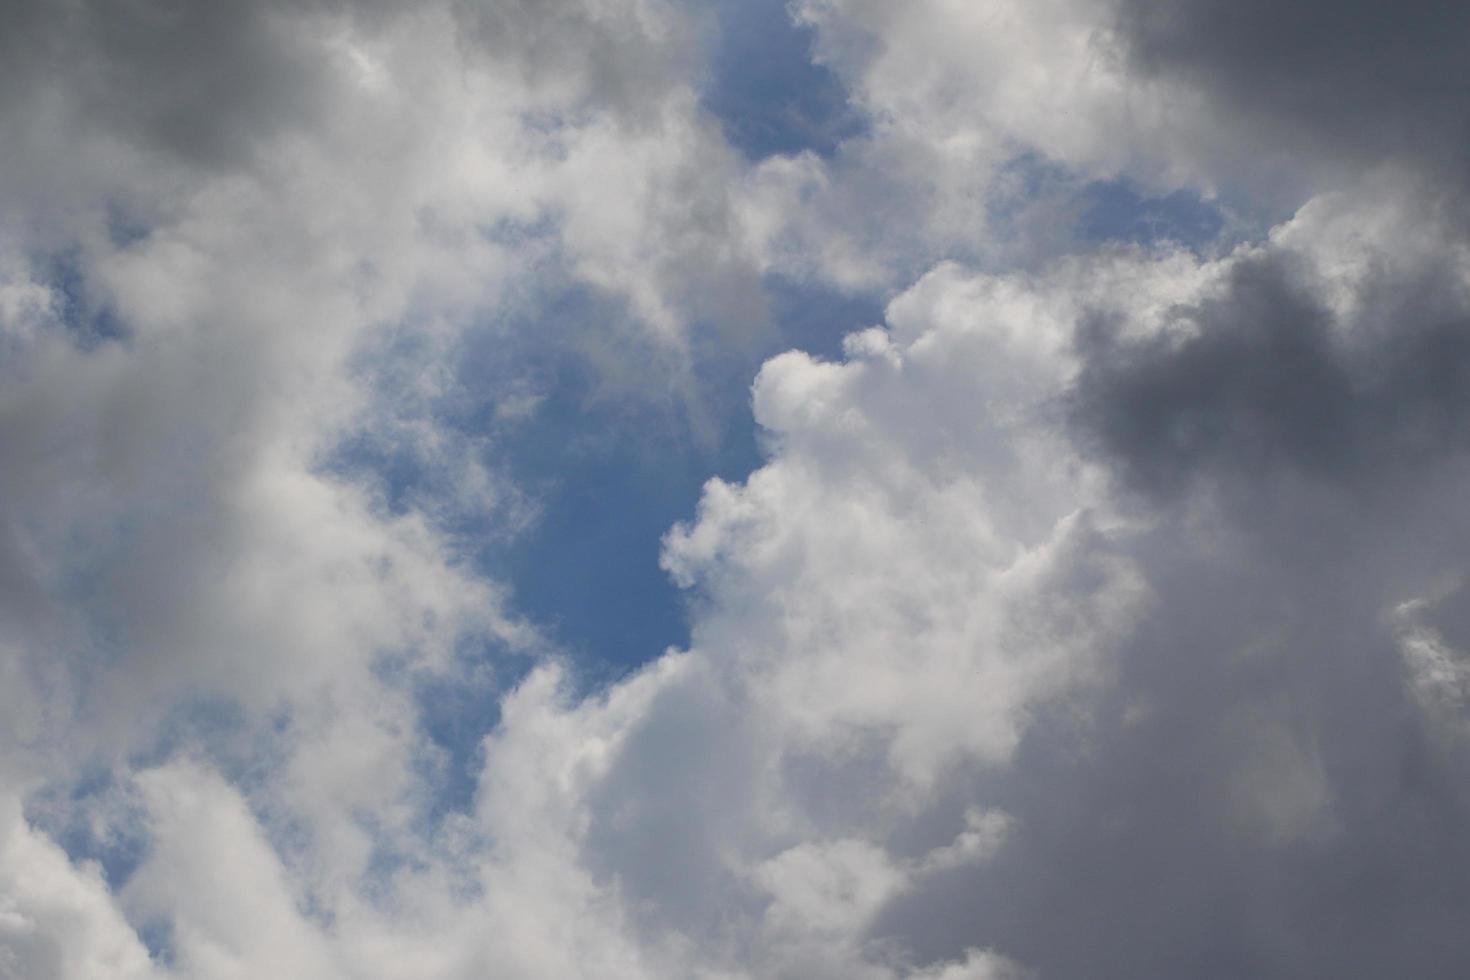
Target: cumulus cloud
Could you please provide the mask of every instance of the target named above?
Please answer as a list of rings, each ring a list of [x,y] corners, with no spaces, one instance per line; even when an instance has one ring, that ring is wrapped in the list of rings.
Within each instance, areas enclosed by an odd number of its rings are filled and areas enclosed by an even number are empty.
[[[988,0],[984,3],[807,0],[790,8],[864,122],[830,147],[751,160],[728,144],[700,93],[701,11],[652,0],[437,3],[406,9],[326,1],[312,4],[12,4],[0,45],[12,81],[0,93],[0,512],[0,974],[21,977],[646,977],[997,980],[1025,977],[1459,976],[1467,953],[1466,614],[1470,248],[1463,220],[1463,16],[1448,3],[1388,16],[1368,6]],[[764,291],[777,280],[881,298],[881,323],[851,323],[839,347],[777,354],[747,376],[762,455],[751,472],[711,479],[662,538],[662,567],[688,597],[689,640],[614,677],[569,666],[482,555],[536,520],[534,489],[515,485],[496,427],[532,424],[546,398],[516,359],[532,342],[598,349],[586,364],[610,402],[666,387],[701,412],[700,351],[735,352],[773,316]],[[1055,198],[1101,180],[1239,202],[1257,217],[1204,244],[1089,242]],[[445,418],[470,341],[498,352],[482,428]],[[480,698],[461,746],[434,735],[445,690]],[[573,336],[549,293],[583,289],[597,314]],[[411,494],[368,464],[377,453],[425,472]]]
[[[11,796],[5,800],[4,826],[0,831],[0,924],[0,970],[7,978],[113,976],[132,979],[157,977],[146,948],[114,903],[97,865],[76,867],[59,846],[23,823],[18,800]]]
[[[1395,173],[1401,182],[1427,181],[1454,211],[1463,209],[1464,66],[1455,42],[1468,31],[1461,5],[1431,0],[1391,11],[1374,4],[1293,3],[1290,10],[1203,0],[1180,4],[1136,0],[998,0],[970,3],[935,0],[897,6],[858,0],[803,0],[791,9],[816,34],[815,56],[841,78],[869,125],[843,142],[829,160],[809,154],[772,158],[755,171],[751,205],[760,233],[787,270],[856,286],[899,289],[940,258],[958,259],[988,267],[1040,262],[1076,247],[1076,219],[1094,182],[1126,181],[1152,195],[1192,191],[1220,210],[1227,229],[1255,237],[1329,188],[1353,187],[1368,174]]]

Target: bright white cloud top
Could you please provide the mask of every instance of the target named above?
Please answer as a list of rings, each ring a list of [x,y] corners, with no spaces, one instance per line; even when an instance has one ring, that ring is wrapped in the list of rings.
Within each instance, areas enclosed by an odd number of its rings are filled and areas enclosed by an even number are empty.
[[[0,14],[0,977],[22,978],[873,978],[1463,977],[1470,893],[1470,185],[1470,7],[1233,0],[803,0],[775,17],[847,96],[841,122],[802,119],[811,148],[762,155],[736,143],[712,67],[736,8],[639,0],[448,0],[417,4],[19,1]],[[749,398],[763,456],[748,475],[711,479],[665,524],[660,565],[687,597],[688,642],[627,658],[572,652],[495,557],[556,516],[517,460],[564,395],[551,364],[574,363],[585,390],[569,414],[594,416],[635,453],[649,417],[688,432],[698,460]],[[782,353],[796,304],[866,303],[883,316]],[[782,93],[759,89],[767,119],[795,118]]]

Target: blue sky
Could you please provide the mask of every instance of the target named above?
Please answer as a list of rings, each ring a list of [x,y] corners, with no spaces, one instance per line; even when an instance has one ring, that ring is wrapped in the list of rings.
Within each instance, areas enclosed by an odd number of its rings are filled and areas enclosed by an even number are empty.
[[[714,23],[702,93],[703,105],[718,118],[730,143],[752,160],[778,154],[809,152],[830,157],[843,140],[862,134],[865,125],[860,112],[852,107],[841,82],[830,69],[814,60],[815,33],[794,20],[785,0],[753,0],[747,3],[709,0]]]

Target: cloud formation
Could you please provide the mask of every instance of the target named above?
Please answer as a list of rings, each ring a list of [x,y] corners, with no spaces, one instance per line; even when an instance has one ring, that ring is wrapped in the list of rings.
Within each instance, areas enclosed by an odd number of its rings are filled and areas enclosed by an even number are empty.
[[[631,0],[191,5],[13,3],[2,16],[0,219],[0,975],[31,978],[585,978],[1458,977],[1468,957],[1470,619],[1466,615],[1470,247],[1463,180],[1465,18],[1459,7],[1080,0],[792,4],[824,86],[840,84],[855,124],[816,147],[759,155],[707,92],[707,33],[732,19],[697,5]],[[751,473],[711,479],[662,537],[662,568],[688,596],[689,639],[619,676],[564,657],[486,556],[542,517],[502,432],[534,425],[548,397],[535,351],[574,351],[610,420],[663,395],[698,428],[758,336],[776,332],[781,289],[873,302],[882,323],[853,322],[821,352],[787,350],[745,375],[763,456]],[[1123,187],[1166,228],[1145,242],[1099,241],[1080,226],[1097,187]],[[1166,233],[1183,200],[1220,215],[1203,236]],[[576,325],[556,299],[574,289],[586,302]]]

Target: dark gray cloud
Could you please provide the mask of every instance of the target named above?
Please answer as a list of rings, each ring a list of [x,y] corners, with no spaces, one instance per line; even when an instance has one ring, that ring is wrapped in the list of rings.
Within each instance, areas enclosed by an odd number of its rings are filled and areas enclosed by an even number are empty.
[[[1019,830],[992,866],[954,874],[891,908],[884,926],[908,936],[928,955],[946,955],[961,941],[995,943],[1050,978],[1382,976],[1457,977],[1470,950],[1462,925],[1470,905],[1470,855],[1461,832],[1470,814],[1464,764],[1426,735],[1404,695],[1392,639],[1371,611],[1377,597],[1331,573],[1315,596],[1262,559],[1226,568],[1218,555],[1176,553],[1151,560],[1161,606],[1127,650],[1116,697],[1085,730],[1053,717],[1027,740],[1011,776],[984,788],[1016,814]]]
[[[1330,483],[1377,483],[1470,446],[1464,421],[1470,409],[1470,319],[1452,303],[1453,283],[1433,274],[1388,286],[1365,324],[1344,324],[1295,276],[1289,259],[1271,254],[1236,264],[1222,294],[1175,312],[1176,330],[1142,339],[1121,339],[1118,324],[1099,317],[1078,332],[1083,369],[1071,397],[1072,420],[1086,446],[1117,466],[1129,484],[1155,497],[1172,496],[1202,478],[1250,483],[1280,469]]]
[[[574,0],[510,0],[494,3],[461,0],[451,5],[462,42],[519,73],[534,88],[572,100],[573,107],[613,108],[622,120],[639,125],[657,125],[657,93],[676,82],[688,67],[693,35],[687,36],[685,45],[669,45],[666,38],[651,37],[638,3],[612,4],[596,7]],[[548,112],[547,123],[554,126],[565,105]],[[663,25],[685,30],[689,25]]]
[[[1301,0],[1283,4],[1268,0],[1121,0],[1117,22],[1130,67],[1141,74],[1196,86],[1233,117],[1239,135],[1266,154],[1312,149],[1368,162],[1388,156],[1410,156],[1452,168],[1462,176],[1470,119],[1470,8],[1456,0],[1416,0],[1400,3]]]
[[[163,151],[184,162],[212,167],[238,165],[252,157],[255,142],[288,126],[306,123],[324,106],[330,73],[319,43],[297,23],[303,15],[327,16],[328,4],[296,6],[286,4],[91,2],[60,4],[21,0],[4,5],[0,56],[5,60],[7,81],[0,103],[29,103],[32,111],[57,124],[49,114],[61,102],[79,117],[68,121],[108,131],[122,141]]]
[[[1145,529],[1128,533],[1125,547],[1155,594],[1152,609],[1117,652],[1115,683],[1088,711],[1042,711],[1009,769],[953,790],[1013,813],[1017,829],[992,864],[941,874],[887,907],[873,934],[898,937],[926,958],[952,957],[964,945],[994,945],[1050,978],[1461,976],[1470,951],[1463,924],[1470,911],[1470,763],[1461,725],[1466,705],[1448,697],[1448,729],[1424,712],[1404,650],[1404,601],[1438,595],[1413,616],[1433,633],[1447,660],[1434,684],[1463,668],[1470,632],[1465,588],[1441,584],[1461,571],[1470,538],[1466,420],[1470,412],[1470,326],[1454,276],[1430,261],[1403,278],[1371,277],[1350,313],[1334,306],[1292,253],[1271,247],[1239,258],[1207,298],[1173,309],[1164,333],[1142,335],[1115,316],[1093,316],[1077,329],[1081,372],[1066,397],[1073,437],[1086,454],[1110,469]]]
[[[1433,683],[1452,685],[1470,643],[1464,587],[1442,585],[1462,572],[1470,531],[1464,488],[1470,478],[1470,321],[1454,233],[1409,260],[1381,254],[1348,272],[1315,259],[1277,241],[1227,260],[1221,280],[1168,311],[1156,332],[1113,310],[1082,317],[1074,339],[1080,370],[1062,400],[1074,445],[1112,473],[1127,507],[1147,528],[1127,535],[1128,550],[1155,593],[1153,609],[1118,653],[1116,685],[1085,717],[1046,715],[1031,730],[1012,769],[972,790],[1015,814],[1019,830],[990,867],[955,872],[891,906],[879,928],[904,936],[927,956],[951,955],[960,941],[993,943],[1049,977],[1458,977],[1470,954],[1462,923],[1469,912],[1470,765],[1461,733],[1466,706],[1451,696],[1427,714],[1405,648],[1403,602],[1438,595],[1414,615],[1445,658]]]

